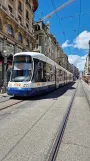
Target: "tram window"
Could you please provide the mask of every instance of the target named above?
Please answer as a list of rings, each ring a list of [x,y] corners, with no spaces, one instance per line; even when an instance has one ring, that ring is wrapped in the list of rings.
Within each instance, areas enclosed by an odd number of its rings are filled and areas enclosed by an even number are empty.
[[[59,80],[59,81],[63,81],[63,71],[59,69],[57,71],[57,76]]]
[[[14,63],[31,63],[32,61],[31,56],[26,55],[28,56],[20,55],[22,56],[17,55],[19,56],[15,56],[14,59]]]
[[[45,62],[41,61],[37,59],[34,59],[34,72],[33,81],[38,82],[44,82],[55,81],[55,68],[51,65]]]
[[[55,81],[55,68],[56,67],[52,66],[50,68],[50,81]]]
[[[46,78],[47,82],[50,81],[55,81],[55,67],[49,64],[46,64]]]
[[[41,62],[43,63],[42,76],[42,82],[46,82],[46,62]]]
[[[41,64],[39,60],[38,59],[34,59],[34,72],[33,81],[37,82],[41,82],[42,77],[41,74]]]
[[[64,80],[67,80],[67,74],[68,73],[64,72]]]

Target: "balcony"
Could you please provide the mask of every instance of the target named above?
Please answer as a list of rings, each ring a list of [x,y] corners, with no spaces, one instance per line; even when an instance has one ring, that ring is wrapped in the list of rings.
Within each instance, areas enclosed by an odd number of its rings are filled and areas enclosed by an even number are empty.
[[[9,0],[9,3],[12,5],[14,5],[14,0]]]
[[[18,10],[21,15],[22,13],[22,8],[18,6]]]
[[[26,3],[29,8],[32,9],[30,4],[28,0],[26,0]]]
[[[3,0],[0,0],[0,8],[6,12],[7,12],[7,8],[3,5]]]
[[[13,19],[14,18],[14,14],[12,13],[10,13],[10,15]]]
[[[3,0],[0,0],[0,6],[3,2]]]

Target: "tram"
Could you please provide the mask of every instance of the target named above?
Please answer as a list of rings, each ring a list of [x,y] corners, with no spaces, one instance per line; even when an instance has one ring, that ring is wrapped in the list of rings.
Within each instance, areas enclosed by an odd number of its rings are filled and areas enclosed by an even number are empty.
[[[60,87],[60,86],[64,85],[73,81],[73,74],[68,71],[49,58],[44,55],[44,54],[33,52],[22,52],[20,53],[16,53],[13,57],[13,66],[11,74],[10,81],[8,82],[7,93],[8,95],[19,96],[31,96],[40,95],[44,93],[49,92],[55,89]]]

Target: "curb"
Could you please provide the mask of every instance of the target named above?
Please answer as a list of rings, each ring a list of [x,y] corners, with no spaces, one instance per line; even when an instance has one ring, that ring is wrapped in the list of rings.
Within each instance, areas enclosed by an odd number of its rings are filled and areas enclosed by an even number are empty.
[[[7,97],[8,96],[7,93],[3,93],[5,94],[0,93],[0,97]]]

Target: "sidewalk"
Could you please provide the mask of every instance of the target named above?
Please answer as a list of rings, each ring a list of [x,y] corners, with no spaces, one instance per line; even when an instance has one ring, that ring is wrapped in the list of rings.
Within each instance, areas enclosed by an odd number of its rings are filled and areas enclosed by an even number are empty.
[[[9,95],[6,93],[0,93],[0,97],[7,97]]]
[[[2,86],[1,88],[0,86],[0,97],[7,97],[8,96],[6,92],[5,93],[1,93]]]

